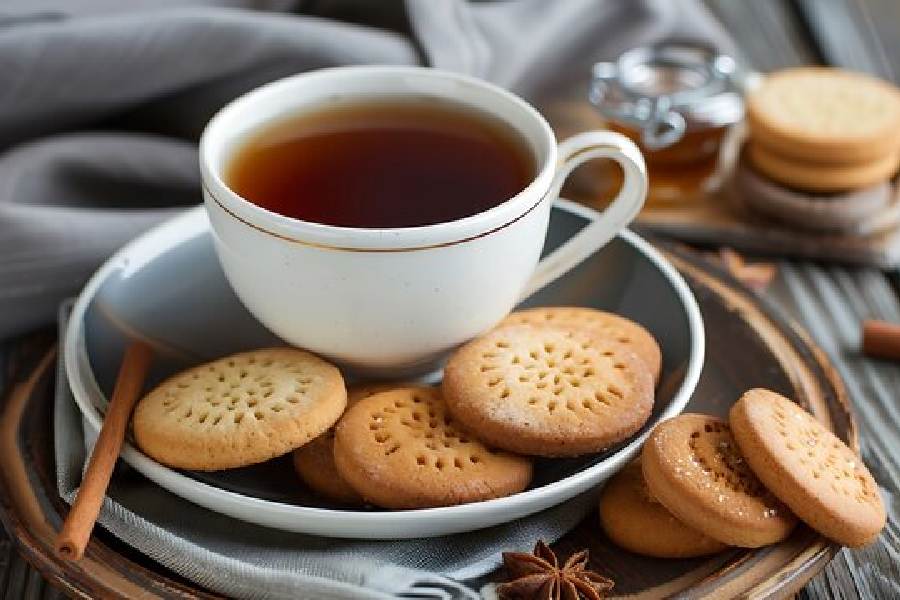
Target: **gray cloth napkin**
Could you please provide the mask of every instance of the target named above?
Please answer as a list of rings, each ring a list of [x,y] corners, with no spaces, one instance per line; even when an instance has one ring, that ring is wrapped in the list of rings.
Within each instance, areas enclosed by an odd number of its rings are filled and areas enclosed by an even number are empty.
[[[471,3],[461,0],[419,0],[372,2],[321,0],[298,4],[317,15],[275,13],[296,4],[288,1],[219,0],[115,2],[111,0],[4,0],[0,10],[0,339],[53,321],[59,301],[74,294],[105,257],[140,232],[165,218],[173,208],[200,201],[199,176],[195,154],[196,139],[209,117],[231,98],[264,82],[304,70],[354,63],[426,64],[488,78],[538,103],[555,95],[585,95],[591,64],[633,46],[665,38],[710,40],[728,49],[727,37],[697,0],[517,0]],[[327,17],[348,18],[384,26],[363,26]]]
[[[720,28],[695,0],[568,0],[561,2],[526,0],[471,4],[462,0],[422,0],[365,4],[324,0],[302,4],[317,15],[277,13],[292,2],[202,1],[163,11],[148,2],[9,0],[0,9],[0,172],[0,338],[53,320],[59,301],[78,291],[85,279],[110,252],[175,209],[200,201],[195,143],[206,120],[233,96],[271,79],[314,68],[353,63],[426,64],[489,78],[539,103],[554,96],[584,95],[591,64],[635,45],[667,38],[710,40],[729,50]],[[181,575],[215,591],[243,598],[367,598],[391,596],[453,598],[474,596],[474,589],[459,584],[497,566],[501,549],[528,550],[537,538],[555,540],[578,522],[594,503],[590,494],[530,518],[471,534],[398,542],[357,542],[290,534],[246,524],[189,504],[124,467],[115,476],[99,521],[112,534]],[[61,376],[54,415],[59,493],[69,502],[77,491],[89,445],[65,378]],[[241,5],[271,9],[265,12],[234,8]],[[349,23],[346,19],[380,24],[376,27]]]

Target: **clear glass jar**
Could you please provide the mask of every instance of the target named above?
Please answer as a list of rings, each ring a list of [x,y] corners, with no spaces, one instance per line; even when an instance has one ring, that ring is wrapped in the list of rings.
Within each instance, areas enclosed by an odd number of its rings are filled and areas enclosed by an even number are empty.
[[[624,52],[615,62],[597,63],[594,67],[589,99],[611,129],[627,135],[639,145],[647,161],[650,184],[647,205],[651,207],[689,201],[705,190],[715,172],[722,142],[729,128],[743,118],[744,106],[737,66],[733,59],[708,46],[695,43],[667,42],[651,46],[640,47]],[[614,180],[616,173],[608,173]]]

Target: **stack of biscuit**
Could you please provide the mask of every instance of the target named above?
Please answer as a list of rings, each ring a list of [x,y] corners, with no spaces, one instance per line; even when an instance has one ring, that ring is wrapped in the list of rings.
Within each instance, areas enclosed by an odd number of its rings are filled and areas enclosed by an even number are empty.
[[[600,499],[600,519],[609,538],[620,546],[639,554],[667,558],[683,558],[716,553],[731,546],[756,548],[781,541],[789,536],[799,519],[823,535],[843,545],[858,547],[872,542],[885,525],[886,512],[876,484],[860,457],[802,408],[777,393],[761,388],[747,391],[731,408],[728,421],[707,415],[684,414],[659,424],[649,437],[638,463],[628,466],[609,482]]]
[[[736,191],[745,207],[763,218],[808,231],[859,236],[870,235],[896,226],[900,215],[895,191],[890,183],[900,163],[900,91],[891,84],[866,75],[834,68],[802,67],[770,74],[747,98],[747,120],[748,138],[733,176]]]
[[[532,477],[532,457],[566,457],[602,451],[639,432],[652,412],[655,385],[661,370],[661,351],[655,339],[641,326],[619,315],[583,308],[539,308],[512,313],[493,330],[461,347],[450,359],[440,388],[403,383],[357,386],[347,390],[338,368],[307,352],[292,348],[271,348],[233,355],[184,371],[163,382],[139,402],[133,418],[134,437],[143,452],[170,467],[195,470],[219,470],[252,465],[292,451],[295,470],[308,487],[330,501],[345,505],[372,505],[392,509],[424,508],[481,501],[517,493],[528,487]]]

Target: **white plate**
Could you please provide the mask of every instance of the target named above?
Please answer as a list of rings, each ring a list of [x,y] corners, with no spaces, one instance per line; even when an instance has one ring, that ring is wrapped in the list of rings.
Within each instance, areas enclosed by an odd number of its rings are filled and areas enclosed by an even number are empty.
[[[176,471],[154,461],[127,443],[121,457],[149,479],[177,495],[212,510],[254,523],[289,531],[336,537],[386,539],[425,537],[469,531],[514,520],[558,504],[603,482],[637,454],[652,424],[681,413],[697,383],[704,358],[704,332],[698,305],[683,279],[663,257],[636,234],[626,231],[602,250],[528,300],[524,305],[578,305],[613,310],[643,323],[658,339],[663,351],[663,373],[652,418],[639,435],[600,454],[579,458],[536,461],[535,480],[528,490],[505,498],[451,507],[395,511],[350,509],[328,505],[301,487],[285,457],[258,466],[209,474]],[[280,342],[249,315],[228,286],[212,248],[206,212],[199,206],[161,225],[126,245],[99,269],[81,293],[71,316],[64,347],[66,371],[77,403],[91,429],[98,430],[103,420],[99,408],[105,407],[126,342],[135,335],[151,340],[157,352],[149,384],[189,365],[238,351]],[[554,248],[586,223],[587,213],[576,204],[563,202],[561,209],[554,209],[546,250]]]

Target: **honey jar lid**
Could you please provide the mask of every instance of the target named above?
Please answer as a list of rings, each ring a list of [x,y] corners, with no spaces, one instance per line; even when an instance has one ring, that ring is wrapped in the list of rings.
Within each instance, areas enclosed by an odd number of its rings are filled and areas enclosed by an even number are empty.
[[[594,64],[589,99],[604,117],[641,132],[641,142],[646,148],[654,150],[668,147],[680,140],[686,131],[731,125],[742,119],[744,111],[741,77],[736,61],[732,57],[720,53],[710,46],[695,42],[671,41],[653,45],[637,47],[622,54],[613,62],[602,62]]]

